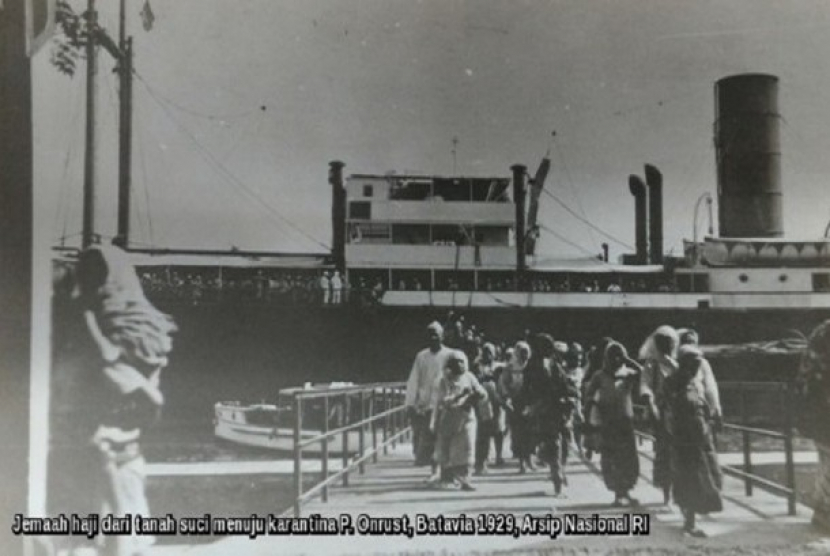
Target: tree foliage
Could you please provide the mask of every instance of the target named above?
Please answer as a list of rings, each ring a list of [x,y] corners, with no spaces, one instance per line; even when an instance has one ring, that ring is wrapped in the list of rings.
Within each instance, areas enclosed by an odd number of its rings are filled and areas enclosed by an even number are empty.
[[[66,0],[57,0],[56,7],[56,34],[54,40],[54,44],[51,54],[51,63],[61,72],[71,77],[74,76],[78,60],[82,58],[89,34],[89,14],[85,12],[81,14],[77,14]]]

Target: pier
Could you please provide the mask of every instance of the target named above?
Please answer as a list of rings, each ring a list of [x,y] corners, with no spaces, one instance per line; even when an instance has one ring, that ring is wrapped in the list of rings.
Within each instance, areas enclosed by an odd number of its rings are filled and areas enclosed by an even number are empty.
[[[612,496],[603,485],[596,456],[592,463],[573,455],[569,465],[567,498],[555,499],[544,469],[519,475],[514,465],[492,469],[486,476],[476,477],[476,492],[438,490],[424,483],[429,468],[413,467],[411,444],[401,442],[376,464],[368,466],[364,474],[353,473],[348,486],[336,485],[329,488],[329,501],[312,500],[303,507],[302,516],[338,517],[349,513],[355,520],[361,513],[373,517],[398,517],[407,513],[414,522],[415,514],[452,516],[486,514],[509,514],[517,517],[573,514],[611,516],[629,512],[647,514],[651,520],[648,536],[608,536],[562,535],[555,539],[544,533],[513,536],[485,535],[451,535],[382,536],[363,534],[327,536],[262,536],[252,540],[244,536],[223,538],[212,544],[158,546],[152,554],[206,556],[230,554],[270,555],[277,554],[478,554],[496,552],[543,554],[682,554],[692,552],[704,554],[773,554],[830,553],[830,543],[810,525],[811,510],[799,503],[796,516],[789,516],[786,498],[757,489],[747,497],[742,480],[728,476],[724,478],[724,511],[701,520],[700,525],[710,537],[705,539],[691,539],[682,535],[682,516],[675,506],[667,510],[662,504],[662,493],[650,483],[651,472],[650,443],[641,444],[641,479],[633,493],[641,502],[637,508],[610,508]]]
[[[365,429],[365,439],[348,460],[326,462],[326,449],[316,456],[303,458],[302,450],[295,450],[294,463],[302,471],[295,474],[295,503],[292,507],[276,509],[271,519],[288,520],[298,516],[330,526],[340,524],[336,534],[290,534],[271,532],[252,538],[243,535],[220,537],[213,543],[169,544],[155,547],[153,554],[207,556],[230,554],[478,554],[489,553],[532,554],[823,554],[830,553],[830,540],[810,524],[812,510],[796,499],[794,484],[780,485],[754,476],[745,453],[720,453],[720,464],[724,466],[723,511],[700,519],[699,525],[708,538],[691,538],[682,533],[683,518],[677,506],[664,506],[661,491],[651,483],[653,448],[647,434],[639,434],[640,480],[632,493],[638,504],[621,509],[611,505],[613,496],[603,485],[598,455],[591,461],[573,451],[567,466],[568,485],[564,497],[554,497],[546,467],[520,474],[512,461],[475,478],[476,491],[470,492],[442,488],[426,483],[430,468],[414,466],[409,431],[403,419],[403,407],[396,403],[393,407],[380,404],[354,424],[321,433],[316,438],[300,440],[298,428],[296,446],[302,448],[354,429]],[[814,463],[817,455],[811,450],[794,451],[790,441],[781,452],[752,452],[754,464]],[[234,473],[232,465],[211,468],[187,463],[177,470],[175,466],[151,466],[150,475],[187,474],[194,472]],[[626,523],[632,531],[622,534],[587,534],[585,527],[597,529],[599,524]],[[582,528],[554,531],[552,523],[581,524]],[[308,488],[302,476],[314,472],[320,481]],[[319,398],[326,394],[298,391],[295,396]],[[368,385],[373,392],[380,386],[397,391],[399,384]],[[270,472],[291,472],[286,461],[279,470],[271,465]],[[356,386],[347,391],[365,397]],[[269,472],[268,465],[259,464],[261,473]],[[386,524],[387,535],[375,532]],[[640,524],[639,534],[634,534],[635,524]]]

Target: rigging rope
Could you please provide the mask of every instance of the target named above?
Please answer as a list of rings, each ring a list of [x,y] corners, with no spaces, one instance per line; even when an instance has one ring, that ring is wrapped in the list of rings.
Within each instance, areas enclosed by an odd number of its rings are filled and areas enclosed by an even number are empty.
[[[546,189],[542,189],[543,192],[549,196],[573,216],[610,240],[628,249],[634,250],[634,247],[618,239],[612,235],[606,232],[583,217],[577,213],[555,195]]]
[[[563,242],[588,255],[593,258],[596,258],[598,254],[590,251],[586,249],[580,245],[570,240],[564,236],[543,224],[539,224],[539,228],[551,234]]]
[[[153,246],[155,242],[151,213],[152,213],[151,208],[149,192],[149,187],[147,175],[147,168],[145,155],[144,138],[143,133],[139,142],[139,154],[141,162],[145,201],[145,211],[150,245]]]
[[[72,159],[72,155],[75,146],[78,142],[73,139],[80,115],[83,111],[81,108],[80,96],[77,92],[81,89],[76,86],[74,98],[74,104],[75,110],[71,120],[69,139],[69,144],[66,151],[66,157],[64,161],[63,174],[61,179],[59,196],[54,224],[62,221],[60,242],[67,238],[67,231],[70,209],[68,199],[67,200],[69,166]],[[57,231],[53,229],[53,234]]]
[[[231,186],[235,185],[243,192],[256,201],[269,212],[308,240],[325,249],[330,250],[329,246],[313,237],[296,224],[283,215],[259,194],[248,186],[234,174],[205,147],[199,142],[197,138],[174,117],[161,99],[155,93],[153,89],[138,72],[134,71],[134,75],[139,79],[149,94],[159,105],[176,127],[190,139],[208,161],[212,163],[218,171],[220,175],[224,175]]]
[[[578,189],[575,186],[568,166],[567,165],[564,155],[558,143],[554,140],[552,143],[556,149],[564,169],[567,181],[573,195],[576,199],[579,210],[583,219],[587,222],[587,217],[579,195]],[[593,230],[589,226],[589,235],[595,248],[600,248],[593,234]],[[556,138],[552,135],[552,139]]]

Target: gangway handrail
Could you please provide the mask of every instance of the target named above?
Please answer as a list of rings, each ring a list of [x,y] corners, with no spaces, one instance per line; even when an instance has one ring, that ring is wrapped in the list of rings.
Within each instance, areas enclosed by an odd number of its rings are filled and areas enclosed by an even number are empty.
[[[328,502],[329,486],[338,480],[342,480],[344,486],[348,486],[349,473],[357,467],[360,474],[364,474],[366,462],[370,459],[377,463],[380,452],[387,453],[390,445],[394,447],[412,431],[406,422],[405,382],[386,382],[351,386],[336,386],[323,389],[298,389],[292,392],[294,416],[293,446],[294,472],[294,501],[292,507],[285,510],[282,515],[299,517],[304,503],[321,494],[322,502]],[[345,400],[354,395],[360,395],[360,420],[329,431],[329,402],[331,398],[341,397]],[[321,446],[322,479],[307,490],[303,490],[303,448],[319,442]],[[311,438],[302,438],[303,400],[323,399],[323,431]],[[329,442],[338,436],[342,436],[342,469],[333,473],[329,472]],[[358,430],[358,446],[353,455],[349,448],[349,433]],[[371,427],[371,447],[366,446],[366,428]],[[383,409],[376,414],[376,402],[379,395],[383,403]],[[382,421],[382,440],[378,439],[378,427]],[[368,397],[370,415],[366,415],[366,401]]]
[[[789,383],[781,382],[729,381],[718,384],[720,391],[737,389],[740,395],[741,419],[744,424],[722,423],[721,428],[742,433],[743,462],[742,469],[732,465],[721,465],[722,472],[744,480],[746,496],[752,496],[754,486],[787,498],[789,515],[793,516],[797,514],[797,503],[798,493],[795,483],[794,451],[793,442],[795,435],[793,424],[793,398]],[[785,484],[781,484],[761,476],[753,472],[751,435],[755,435],[784,441],[785,469]],[[746,426],[748,419],[746,397],[746,391],[757,391],[762,390],[779,392],[782,408],[784,412],[784,424],[781,431]],[[635,433],[641,439],[654,440],[654,436],[639,430]],[[645,406],[636,405],[637,410],[646,410]],[[716,442],[716,433],[713,434]]]

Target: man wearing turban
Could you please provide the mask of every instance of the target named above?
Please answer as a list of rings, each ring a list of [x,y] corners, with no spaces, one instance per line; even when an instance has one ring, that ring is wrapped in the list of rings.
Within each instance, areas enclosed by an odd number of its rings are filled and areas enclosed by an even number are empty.
[[[434,433],[430,428],[437,384],[441,376],[447,358],[451,350],[443,345],[443,327],[437,322],[432,322],[427,328],[428,346],[417,353],[407,384],[405,400],[413,430],[413,447],[416,466],[432,465],[432,475],[429,480],[434,481],[438,480],[437,469],[433,455],[435,443]]]

